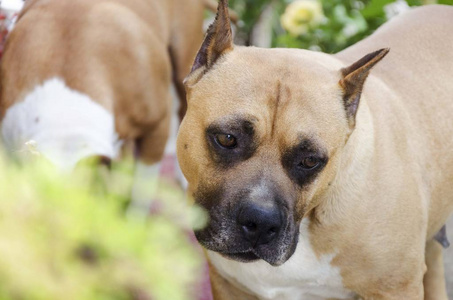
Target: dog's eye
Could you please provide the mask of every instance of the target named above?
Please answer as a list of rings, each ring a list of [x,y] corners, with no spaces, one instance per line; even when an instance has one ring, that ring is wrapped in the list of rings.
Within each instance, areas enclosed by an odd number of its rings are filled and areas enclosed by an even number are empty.
[[[235,148],[237,145],[237,138],[230,134],[217,134],[215,137],[216,142],[222,147],[224,148],[231,149]]]
[[[307,156],[309,157],[305,157],[299,165],[301,167],[304,169],[310,170],[316,168],[320,163],[320,159],[316,157],[312,156]]]

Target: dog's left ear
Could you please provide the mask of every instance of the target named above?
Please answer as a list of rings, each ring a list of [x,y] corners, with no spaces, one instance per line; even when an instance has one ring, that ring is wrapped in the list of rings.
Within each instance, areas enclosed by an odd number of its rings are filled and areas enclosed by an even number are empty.
[[[360,101],[362,90],[366,79],[371,69],[381,60],[387,55],[390,50],[388,47],[384,49],[381,49],[365,56],[357,62],[346,68],[341,69],[342,78],[340,81],[340,85],[343,90],[343,98],[349,125],[352,130],[355,126],[355,120]]]
[[[214,23],[210,25],[202,45],[195,59],[195,61],[188,79],[198,70],[202,70],[202,74],[211,68],[222,55],[234,49],[231,25],[228,6],[228,0],[220,0],[218,5],[217,14]],[[201,73],[196,77],[201,77]]]

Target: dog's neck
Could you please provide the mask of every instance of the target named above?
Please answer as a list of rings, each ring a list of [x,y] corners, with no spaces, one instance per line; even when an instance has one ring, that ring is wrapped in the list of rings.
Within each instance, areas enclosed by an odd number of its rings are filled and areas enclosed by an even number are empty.
[[[316,209],[317,218],[322,218],[323,223],[333,223],[344,217],[342,214],[347,206],[362,202],[361,195],[355,194],[356,191],[361,191],[360,186],[368,184],[363,176],[367,173],[373,162],[375,137],[373,119],[371,111],[364,97],[360,105],[360,109],[357,115],[356,127],[350,136],[340,157],[338,170],[340,170],[337,174],[329,189],[322,198],[319,205]],[[352,184],[355,188],[350,188]]]
[[[62,171],[71,171],[79,161],[87,157],[98,155],[107,157],[111,159],[115,158],[118,152],[120,144],[115,130],[114,119],[113,115],[100,105],[94,101],[88,96],[67,87],[63,80],[55,78],[49,80],[38,86],[26,96],[22,102],[17,103],[8,109],[3,122],[2,133],[6,146],[13,151],[21,151],[25,144],[32,141],[36,151],[40,153]]]

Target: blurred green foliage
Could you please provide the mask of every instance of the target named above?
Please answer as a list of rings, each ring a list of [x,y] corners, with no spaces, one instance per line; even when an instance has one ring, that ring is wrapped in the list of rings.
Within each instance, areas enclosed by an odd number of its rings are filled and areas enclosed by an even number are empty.
[[[361,40],[372,33],[388,19],[385,12],[385,6],[393,4],[416,6],[435,3],[453,5],[453,0],[380,0],[320,0],[326,20],[317,26],[311,26],[307,33],[296,36],[283,29],[281,23],[281,17],[285,12],[286,8],[293,0],[230,0],[230,6],[237,11],[242,21],[239,25],[237,31],[237,39],[239,43],[249,45],[256,44],[253,32],[259,22],[269,22],[271,26],[272,47],[284,47],[310,49],[330,53],[335,53]],[[268,14],[263,13],[267,10]]]
[[[52,300],[57,299],[124,300],[129,299],[178,300],[195,299],[193,288],[202,276],[202,254],[196,249],[187,233],[195,220],[203,219],[201,212],[186,207],[183,192],[168,188],[161,188],[157,197],[165,201],[159,213],[149,218],[125,211],[124,206],[132,181],[128,173],[129,167],[121,166],[110,172],[95,171],[90,167],[83,167],[70,176],[62,176],[46,163],[33,159],[21,167],[0,155],[0,299]],[[103,189],[91,190],[94,177],[99,183],[104,175],[109,177]]]

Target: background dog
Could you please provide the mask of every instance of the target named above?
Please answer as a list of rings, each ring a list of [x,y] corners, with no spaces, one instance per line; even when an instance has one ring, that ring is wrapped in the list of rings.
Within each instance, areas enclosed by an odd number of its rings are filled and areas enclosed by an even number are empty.
[[[154,165],[162,158],[169,133],[172,106],[170,87],[174,82],[181,100],[179,116],[183,117],[185,110],[185,97],[182,81],[189,71],[199,44],[203,39],[202,26],[206,0],[103,0],[99,1],[83,0],[72,1],[50,0],[29,0],[26,4],[13,31],[8,38],[1,66],[0,118],[4,120],[2,132],[6,147],[13,151],[20,150],[27,141],[34,140],[38,151],[60,168],[70,171],[81,159],[91,156],[101,156],[111,159],[117,157],[121,144],[126,141],[135,141],[139,161],[146,165]]]
[[[367,299],[446,299],[440,244],[433,239],[453,210],[453,162],[452,141],[453,85],[453,38],[453,8],[440,6],[419,8],[394,19],[368,38],[336,55],[330,55],[302,50],[245,48],[233,45],[226,0],[221,0],[216,21],[210,28],[186,83],[189,107],[178,136],[178,157],[194,200],[210,213],[209,226],[195,233],[198,239],[208,251],[215,299],[351,299],[359,297]]]

